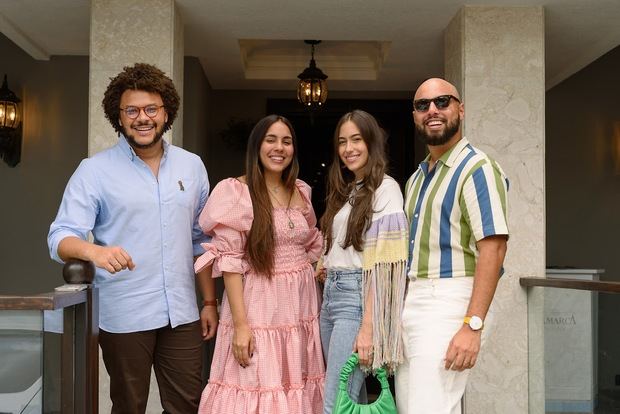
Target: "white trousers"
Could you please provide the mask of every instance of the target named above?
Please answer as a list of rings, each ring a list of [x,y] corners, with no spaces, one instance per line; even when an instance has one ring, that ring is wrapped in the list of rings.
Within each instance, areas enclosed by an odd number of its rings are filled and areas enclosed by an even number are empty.
[[[473,281],[472,277],[439,279],[417,279],[409,282],[402,318],[405,361],[397,370],[395,377],[396,401],[399,414],[461,414],[461,400],[465,390],[470,369],[461,372],[444,369],[445,354],[452,338],[462,325],[471,296]],[[488,335],[488,323],[491,318],[487,314],[482,339]]]

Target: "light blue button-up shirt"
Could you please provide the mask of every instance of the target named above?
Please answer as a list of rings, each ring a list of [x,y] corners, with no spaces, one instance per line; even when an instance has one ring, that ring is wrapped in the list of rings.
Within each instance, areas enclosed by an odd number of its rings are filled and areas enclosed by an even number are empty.
[[[105,331],[119,333],[142,331],[160,328],[169,324],[173,327],[198,320],[199,316],[196,302],[193,257],[205,251],[199,244],[209,241],[198,226],[198,217],[208,197],[209,187],[207,172],[200,158],[196,155],[164,142],[164,150],[157,179],[122,136],[117,145],[82,161],[68,183],[56,218],[49,229],[48,242],[51,258],[62,263],[58,253],[58,245],[64,237],[73,236],[86,240],[91,231],[96,245],[105,246],[121,246],[132,258],[136,268],[132,271],[126,270],[113,274],[97,267],[95,281],[100,293],[100,327]]]

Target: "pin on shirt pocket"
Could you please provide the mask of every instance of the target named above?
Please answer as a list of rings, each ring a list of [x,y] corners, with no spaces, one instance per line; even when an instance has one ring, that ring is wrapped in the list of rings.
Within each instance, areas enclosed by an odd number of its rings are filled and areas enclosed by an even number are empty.
[[[173,197],[174,202],[179,205],[189,208],[193,208],[194,197],[192,196],[193,180],[185,178],[180,178],[176,180],[175,190]]]

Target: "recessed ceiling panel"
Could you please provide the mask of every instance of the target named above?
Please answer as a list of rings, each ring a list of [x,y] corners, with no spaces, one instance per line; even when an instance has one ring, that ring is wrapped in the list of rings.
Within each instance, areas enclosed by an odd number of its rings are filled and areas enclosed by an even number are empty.
[[[240,39],[239,44],[245,79],[257,79],[286,80],[295,79],[309,64],[311,56],[311,47],[302,40],[284,40]],[[317,66],[327,75],[329,80],[376,80],[386,59],[391,42],[383,41],[347,41],[327,40],[315,46],[315,61]]]

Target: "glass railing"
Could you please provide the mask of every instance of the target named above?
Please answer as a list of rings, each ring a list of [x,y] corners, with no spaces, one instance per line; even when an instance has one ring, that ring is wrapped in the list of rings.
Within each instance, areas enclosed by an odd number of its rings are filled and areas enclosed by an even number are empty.
[[[42,378],[43,374],[43,318],[42,311],[24,311],[9,310],[0,312],[0,413],[41,413],[43,408]]]
[[[98,395],[98,297],[97,290],[90,285],[79,285],[76,291],[47,293],[27,296],[14,296],[0,295],[0,414],[11,413],[38,414],[43,413],[97,413]],[[82,271],[78,265],[73,271],[74,277]]]
[[[530,412],[541,412],[539,405],[544,406],[544,413],[582,413],[603,414],[620,413],[620,325],[617,321],[620,314],[620,282],[606,282],[598,280],[602,271],[570,269],[566,270],[547,270],[547,278],[521,278],[521,285],[528,287],[528,308],[530,375],[530,388],[544,390],[544,401],[530,394],[531,403],[537,404],[536,409],[531,408]]]

